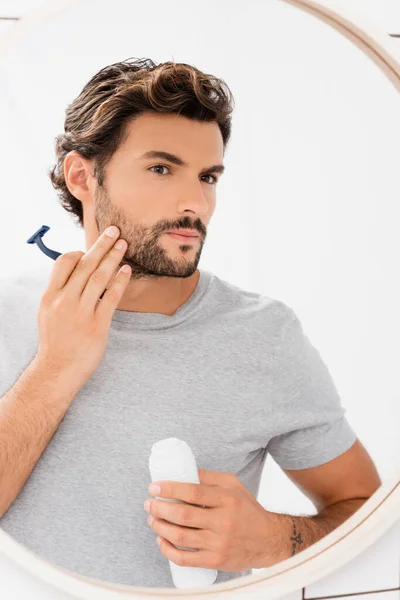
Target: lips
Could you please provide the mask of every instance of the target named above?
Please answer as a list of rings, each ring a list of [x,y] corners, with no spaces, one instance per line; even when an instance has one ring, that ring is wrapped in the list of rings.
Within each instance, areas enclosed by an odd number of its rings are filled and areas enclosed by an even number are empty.
[[[195,238],[199,237],[199,234],[197,233],[190,233],[180,230],[176,231],[169,231],[166,233],[171,234],[178,235],[184,237],[191,238]]]

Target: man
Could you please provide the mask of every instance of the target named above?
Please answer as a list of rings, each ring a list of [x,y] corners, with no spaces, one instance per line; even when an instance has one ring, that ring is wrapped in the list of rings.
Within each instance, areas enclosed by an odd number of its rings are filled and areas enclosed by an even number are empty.
[[[140,586],[171,587],[171,576],[167,558],[178,564],[218,568],[217,583],[251,573],[251,568],[268,567],[308,547],[348,518],[381,484],[373,462],[349,425],[327,368],[303,331],[295,312],[281,301],[243,290],[198,267],[206,232],[216,206],[216,184],[224,169],[224,153],[229,134],[229,99],[219,82],[219,102],[211,113],[210,79],[192,67],[167,63],[158,67],[120,63],[97,74],[68,110],[65,135],[59,137],[56,149],[59,171],[51,174],[53,184],[60,192],[64,208],[77,216],[84,229],[87,253],[104,235],[105,229],[112,224],[127,246],[120,263],[130,265],[131,277],[113,315],[104,360],[89,381],[81,387],[22,488],[0,520],[1,527],[20,542],[48,560],[76,572],[102,580]],[[4,284],[2,299],[2,395],[6,392],[35,353],[37,338],[35,315],[46,283],[33,276]],[[185,440],[193,450],[200,470],[201,484],[164,483],[157,495],[189,502],[183,505],[153,499],[148,510],[154,519],[150,526],[142,503],[150,496],[148,460],[152,444],[169,436]],[[256,500],[262,469],[268,452],[290,478],[314,503],[320,513],[312,518],[267,512]],[[24,460],[24,449],[36,443],[29,425],[40,408],[36,405],[24,419],[12,415],[9,400],[0,413],[0,488]],[[176,549],[173,544],[196,549],[197,553]],[[188,234],[186,239],[171,231]],[[155,532],[162,540],[158,548]]]

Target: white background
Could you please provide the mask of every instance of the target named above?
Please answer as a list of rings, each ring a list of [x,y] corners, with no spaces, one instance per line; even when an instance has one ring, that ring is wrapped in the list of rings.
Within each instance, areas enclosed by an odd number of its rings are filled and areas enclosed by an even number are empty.
[[[2,277],[36,268],[49,273],[54,263],[37,248],[26,244],[26,239],[44,223],[52,228],[43,240],[50,248],[63,252],[84,248],[84,235],[60,206],[46,173],[54,161],[53,139],[63,130],[64,110],[91,76],[105,65],[132,56],[186,62],[226,80],[235,98],[232,135],[225,158],[226,172],[218,185],[216,211],[210,224],[200,266],[243,288],[283,300],[297,312],[305,331],[326,362],[342,398],[348,420],[371,455],[383,480],[391,475],[400,460],[399,423],[398,341],[400,332],[399,289],[399,94],[374,63],[349,41],[323,23],[289,5],[273,0],[247,0],[243,2],[203,2],[201,12],[190,11],[183,2],[152,2],[150,12],[145,4],[118,0],[112,2],[82,1],[38,28],[0,61],[1,201],[3,230],[0,239],[0,265]],[[295,514],[315,514],[313,505],[288,479],[268,456],[258,499],[267,509]],[[346,0],[390,33],[400,33],[400,9],[396,1]],[[0,16],[22,16],[45,2],[12,2],[0,2]],[[17,23],[0,21],[4,34]]]

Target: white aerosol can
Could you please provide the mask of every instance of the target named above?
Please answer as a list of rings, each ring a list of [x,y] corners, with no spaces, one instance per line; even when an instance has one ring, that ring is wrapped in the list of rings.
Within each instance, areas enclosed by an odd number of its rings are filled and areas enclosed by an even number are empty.
[[[159,441],[152,446],[151,454],[149,460],[149,468],[152,482],[166,480],[199,484],[200,482],[195,458],[193,452],[186,442],[176,438],[170,437]],[[186,589],[212,585],[216,580],[218,573],[216,569],[199,567],[184,566],[178,565],[169,560],[170,568],[173,582],[176,587]],[[171,502],[186,503],[183,501],[169,498],[163,498],[156,496],[157,500]],[[176,548],[188,551],[196,551],[196,549],[190,548],[185,548],[175,545]]]

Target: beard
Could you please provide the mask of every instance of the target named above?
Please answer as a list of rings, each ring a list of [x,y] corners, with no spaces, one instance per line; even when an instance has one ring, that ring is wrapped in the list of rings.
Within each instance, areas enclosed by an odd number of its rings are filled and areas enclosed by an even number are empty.
[[[100,235],[110,224],[118,227],[120,231],[120,237],[127,242],[127,248],[118,269],[127,264],[132,268],[131,279],[150,280],[157,280],[163,277],[186,278],[191,276],[197,269],[206,235],[205,228],[200,220],[192,222],[185,216],[180,223],[171,224],[160,220],[154,227],[150,228],[142,224],[132,222],[132,218],[120,208],[112,204],[104,185],[103,188],[97,188],[95,196],[95,220]],[[180,227],[196,229],[200,234],[200,240],[196,240],[191,244],[181,244],[176,241],[168,242],[164,245],[160,240],[166,231]],[[199,246],[197,251],[194,250],[193,245]]]

